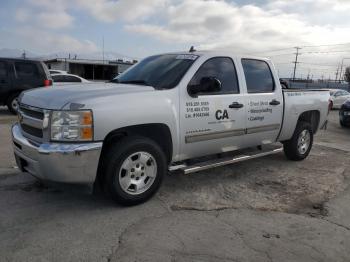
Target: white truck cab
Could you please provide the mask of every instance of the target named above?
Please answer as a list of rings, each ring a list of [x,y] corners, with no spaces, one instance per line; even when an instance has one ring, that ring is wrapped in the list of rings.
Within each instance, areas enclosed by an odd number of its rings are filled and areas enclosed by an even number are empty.
[[[165,172],[179,170],[188,173],[278,152],[283,149],[288,159],[301,160],[308,156],[312,146],[313,136],[317,130],[326,125],[328,110],[329,90],[310,90],[282,89],[272,62],[264,58],[234,55],[224,52],[182,52],[157,55],[146,58],[117,77],[109,83],[96,83],[88,85],[36,90],[23,93],[20,98],[19,122],[12,127],[15,155],[19,168],[42,180],[70,183],[91,184],[108,192],[120,204],[131,205],[145,201],[158,190]]]

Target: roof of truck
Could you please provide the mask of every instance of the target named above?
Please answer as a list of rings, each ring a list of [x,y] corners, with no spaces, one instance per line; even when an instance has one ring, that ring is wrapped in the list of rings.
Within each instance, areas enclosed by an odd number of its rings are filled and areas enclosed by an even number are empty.
[[[188,55],[207,56],[228,56],[240,59],[242,58],[253,59],[268,61],[272,60],[270,59],[265,57],[261,57],[247,54],[238,54],[234,52],[225,50],[202,50],[198,51],[194,51],[190,52],[188,51],[170,52],[165,54],[171,54]]]

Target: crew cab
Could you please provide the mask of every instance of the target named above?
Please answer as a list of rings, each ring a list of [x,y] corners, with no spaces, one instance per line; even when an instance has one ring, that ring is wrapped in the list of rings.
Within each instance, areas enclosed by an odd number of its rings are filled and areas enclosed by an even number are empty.
[[[314,134],[327,123],[329,90],[296,90],[282,89],[274,67],[269,59],[234,55],[224,52],[200,52],[196,51],[156,55],[146,58],[109,82],[70,86],[54,89],[39,89],[22,93],[19,99],[19,122],[12,127],[14,151],[17,163],[20,169],[29,173],[41,180],[92,185],[96,189],[101,189],[122,205],[132,205],[145,201],[157,191],[165,174],[176,170],[189,173],[283,151],[288,159],[301,160],[307,157],[312,147]]]

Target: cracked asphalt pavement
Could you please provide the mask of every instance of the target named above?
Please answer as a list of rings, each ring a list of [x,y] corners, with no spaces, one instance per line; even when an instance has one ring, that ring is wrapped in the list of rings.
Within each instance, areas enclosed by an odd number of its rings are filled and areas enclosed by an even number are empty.
[[[332,111],[329,118],[328,130],[319,132],[310,155],[304,162],[289,162],[282,153],[189,175],[169,174],[165,179],[159,193],[147,203],[133,207],[121,207],[104,197],[89,195],[74,187],[57,187],[42,185],[29,175],[18,170],[15,166],[10,137],[10,125],[17,119],[8,113],[4,107],[0,110],[0,261],[170,261],[350,261],[350,189],[349,185],[350,171],[350,129],[340,128],[338,121],[338,111]]]

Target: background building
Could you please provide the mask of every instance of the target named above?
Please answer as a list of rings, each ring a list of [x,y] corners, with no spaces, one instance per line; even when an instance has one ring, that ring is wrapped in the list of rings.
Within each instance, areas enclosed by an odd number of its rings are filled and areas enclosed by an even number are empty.
[[[46,63],[49,69],[63,70],[69,72],[69,73],[78,75],[86,79],[93,80],[111,80],[120,73],[124,72],[124,71],[137,62],[136,60],[131,61],[115,60],[99,60],[81,59],[59,58],[56,58],[43,61]]]

